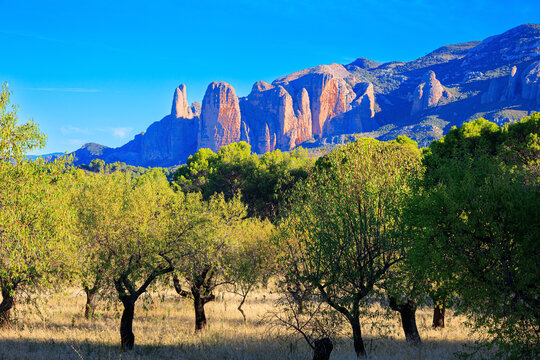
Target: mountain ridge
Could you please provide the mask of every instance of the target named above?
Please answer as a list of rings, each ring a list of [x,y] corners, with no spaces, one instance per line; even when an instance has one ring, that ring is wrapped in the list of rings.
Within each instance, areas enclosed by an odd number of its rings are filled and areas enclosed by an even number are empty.
[[[201,103],[187,104],[187,88],[183,83],[174,91],[171,113],[150,125],[148,129],[123,146],[115,148],[85,146],[74,152],[76,164],[86,163],[97,157],[110,162],[119,161],[138,166],[171,166],[183,163],[202,146],[217,151],[221,146],[238,141],[246,141],[259,154],[277,149],[290,150],[298,146],[310,147],[341,143],[351,138],[350,133],[387,140],[406,134],[424,146],[439,138],[451,127],[481,116],[498,123],[513,121],[540,109],[540,24],[524,24],[487,39],[443,46],[413,61],[379,63],[361,57],[348,64],[328,64],[300,70],[276,79],[271,83],[257,81],[248,96],[238,97],[232,85],[222,82],[212,82],[208,87]]]

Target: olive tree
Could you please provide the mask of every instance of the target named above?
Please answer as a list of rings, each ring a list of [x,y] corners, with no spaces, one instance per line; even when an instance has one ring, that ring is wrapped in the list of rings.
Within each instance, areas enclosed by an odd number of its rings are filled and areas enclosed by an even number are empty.
[[[195,332],[205,329],[207,321],[205,311],[205,304],[216,299],[214,292],[216,288],[229,282],[225,275],[227,268],[226,255],[231,243],[235,228],[247,214],[246,206],[240,201],[239,195],[228,201],[221,194],[211,197],[209,201],[201,204],[197,216],[201,225],[192,235],[187,237],[181,236],[176,238],[182,240],[184,256],[176,256],[175,269],[173,277],[174,288],[180,296],[192,298],[195,312]],[[187,284],[188,292],[182,288],[182,279]]]
[[[284,245],[288,250],[283,261],[295,264],[288,267],[292,272],[289,276],[317,290],[323,300],[346,318],[352,329],[354,349],[358,357],[367,355],[362,338],[360,318],[366,297],[374,294],[376,287],[382,280],[389,269],[402,259],[403,240],[399,233],[402,227],[400,214],[405,196],[410,190],[409,179],[418,175],[420,160],[419,152],[407,144],[381,142],[371,139],[360,139],[355,142],[341,148],[318,160],[314,169],[305,182],[299,184],[290,199],[287,219],[282,225]]]
[[[231,242],[226,250],[225,257],[225,271],[224,275],[230,291],[240,297],[240,302],[237,308],[244,320],[244,324],[247,324],[246,314],[242,308],[249,294],[258,287],[265,284],[273,273],[276,265],[274,255],[276,251],[271,240],[273,226],[268,220],[262,221],[255,218],[242,220],[235,228],[231,228],[232,232],[231,237]]]
[[[132,178],[129,174],[116,172],[111,174],[89,174],[83,183],[79,200],[79,231],[85,245],[81,245],[82,266],[81,272],[83,284],[92,291],[106,279],[112,284],[123,307],[120,326],[121,344],[123,350],[131,350],[134,345],[134,335],[132,329],[136,302],[160,276],[173,271],[172,260],[169,256],[171,252],[167,236],[171,204],[173,203],[174,193],[163,173],[156,170],[137,178]]]
[[[23,288],[30,290],[42,285],[55,283],[70,271],[73,245],[70,234],[73,223],[73,215],[69,207],[67,184],[71,175],[62,159],[48,164],[41,161],[30,162],[24,156],[26,152],[44,144],[45,137],[33,122],[20,125],[17,118],[15,105],[10,108],[9,99],[10,94],[5,84],[0,94],[0,284],[2,300],[0,304],[0,325],[9,323],[11,310],[15,304],[17,292]]]
[[[0,182],[2,186],[0,192],[0,284],[3,299],[0,305],[0,323],[9,323],[9,311],[15,303],[15,293],[23,287],[30,289],[40,285],[53,284],[69,273],[72,263],[73,245],[71,235],[73,222],[73,214],[67,205],[69,201],[65,183],[67,175],[63,161],[51,163],[19,161],[16,165],[0,161]]]

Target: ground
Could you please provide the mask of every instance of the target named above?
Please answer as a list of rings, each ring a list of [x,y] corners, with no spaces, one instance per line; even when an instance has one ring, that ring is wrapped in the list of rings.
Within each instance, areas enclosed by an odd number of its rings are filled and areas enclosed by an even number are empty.
[[[119,328],[120,309],[114,300],[100,303],[94,320],[87,320],[82,317],[85,298],[83,292],[73,291],[40,296],[41,300],[34,304],[19,300],[15,314],[16,320],[10,328],[0,330],[0,359],[197,359],[240,359],[244,360],[255,359],[312,359],[311,351],[300,338],[280,335],[270,329],[261,318],[274,308],[275,295],[262,291],[253,295],[244,306],[248,321],[245,326],[237,309],[238,298],[228,294],[217,295],[217,301],[207,304],[208,329],[202,334],[194,334],[194,315],[190,301],[182,298],[170,291],[163,291],[153,294],[151,303],[140,301],[136,309],[134,322],[135,350],[130,353],[122,353],[119,348]],[[424,345],[419,349],[411,349],[405,343],[398,316],[387,319],[381,317],[363,323],[363,335],[370,359],[385,360],[396,359],[453,359],[455,352],[463,350],[463,345],[472,345],[479,336],[470,334],[464,324],[465,318],[448,312],[446,329],[436,330],[431,328],[432,309],[423,308],[418,311],[417,322]],[[332,359],[355,359],[352,343],[346,332],[343,337],[336,340]]]

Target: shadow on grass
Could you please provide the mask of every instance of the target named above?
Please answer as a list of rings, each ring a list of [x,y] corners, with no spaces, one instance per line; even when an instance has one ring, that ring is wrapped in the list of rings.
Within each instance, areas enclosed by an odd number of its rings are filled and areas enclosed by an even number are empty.
[[[227,338],[202,337],[194,336],[195,342],[188,344],[181,343],[170,345],[135,345],[135,350],[128,352],[122,352],[118,345],[98,343],[86,341],[45,341],[22,339],[0,339],[0,360],[35,359],[123,359],[127,360],[136,359],[184,359],[203,360],[226,359],[230,360],[273,359],[279,359],[304,360],[311,359],[311,351],[303,341],[292,341],[282,338],[265,339],[245,338],[236,340],[232,338],[233,334],[222,334]],[[463,345],[473,346],[472,342],[464,344],[456,341],[446,341],[426,340],[420,349],[410,348],[402,340],[384,340],[366,338],[365,342],[370,358],[377,359],[452,359],[454,352],[464,350]],[[331,359],[355,359],[352,343],[349,339],[337,339]],[[144,342],[144,338],[140,337],[136,341]]]

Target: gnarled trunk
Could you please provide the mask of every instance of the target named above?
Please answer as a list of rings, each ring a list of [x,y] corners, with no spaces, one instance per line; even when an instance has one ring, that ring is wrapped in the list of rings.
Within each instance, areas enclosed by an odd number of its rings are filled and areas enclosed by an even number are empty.
[[[135,304],[138,298],[147,291],[147,289],[157,277],[173,271],[174,270],[169,259],[162,255],[162,256],[169,264],[169,266],[156,269],[149,275],[139,289],[135,289],[134,282],[130,281],[128,277],[132,272],[129,270],[113,280],[120,300],[124,307],[121,319],[120,329],[121,341],[121,347],[124,351],[133,349],[135,338],[133,332],[133,324]]]
[[[445,326],[445,303],[443,302],[435,302],[433,316],[432,328],[444,328]]]
[[[396,298],[390,296],[389,302],[391,309],[400,313],[402,325],[406,339],[406,342],[410,345],[417,346],[421,345],[421,339],[417,328],[416,321],[416,309],[417,309],[415,301],[408,299],[402,303],[398,303]]]
[[[348,319],[351,325],[353,334],[353,343],[355,351],[357,358],[363,357],[367,356],[363,341],[362,339],[361,328],[358,316],[352,316]]]
[[[195,332],[200,331],[205,329],[207,322],[205,314],[205,310],[204,308],[205,304],[215,299],[215,296],[211,293],[206,296],[201,296],[201,289],[194,286],[192,286],[191,290],[193,297],[194,301],[195,319]]]
[[[206,320],[204,305],[204,300],[199,296],[194,296],[195,321],[195,331],[199,331],[205,329],[207,321]]]
[[[84,316],[86,319],[90,319],[94,316],[96,304],[97,296],[97,291],[98,290],[85,288],[86,297],[86,302]]]
[[[400,312],[401,317],[402,325],[406,338],[406,342],[411,345],[417,346],[421,344],[421,339],[417,328],[415,316],[416,312],[416,306],[412,304],[412,306],[407,303],[407,305],[403,306]]]
[[[245,313],[242,308],[243,304],[245,303],[246,297],[248,295],[244,295],[242,299],[242,300],[237,308],[240,313],[241,313],[243,317],[243,321],[245,326],[247,325],[247,319]]]
[[[2,301],[0,304],[0,327],[9,325],[10,321],[10,313],[15,304],[15,288],[3,287],[1,291],[2,295]]]
[[[314,353],[313,360],[328,360],[330,359],[330,355],[333,349],[333,345],[332,341],[328,338],[325,338],[317,340],[314,343]]]
[[[121,294],[120,299],[124,307],[121,319],[120,329],[121,341],[121,347],[124,351],[133,349],[134,345],[133,323],[135,303],[136,299],[134,299],[130,296],[122,296]]]

